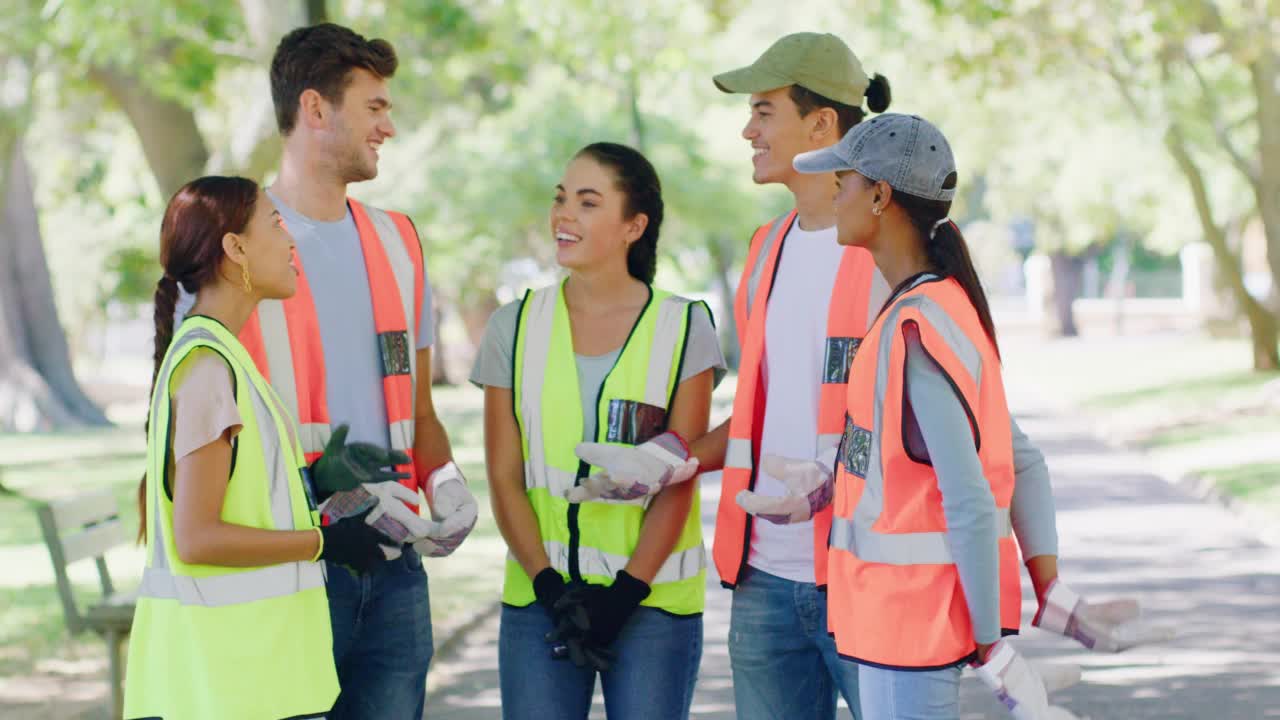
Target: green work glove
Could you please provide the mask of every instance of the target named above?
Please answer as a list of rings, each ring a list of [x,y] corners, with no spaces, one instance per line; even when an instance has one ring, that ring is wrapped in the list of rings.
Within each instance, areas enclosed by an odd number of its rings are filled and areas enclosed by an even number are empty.
[[[317,502],[322,501],[334,493],[352,490],[363,484],[408,479],[409,474],[393,470],[395,466],[407,464],[411,461],[405,453],[393,450],[387,450],[369,443],[346,443],[349,427],[346,423],[335,428],[321,456],[312,464],[311,473],[317,496]]]

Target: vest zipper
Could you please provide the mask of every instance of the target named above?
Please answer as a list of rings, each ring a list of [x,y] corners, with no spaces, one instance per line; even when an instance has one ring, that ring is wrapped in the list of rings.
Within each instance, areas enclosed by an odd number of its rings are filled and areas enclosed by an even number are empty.
[[[583,582],[580,570],[579,552],[581,540],[579,518],[581,503],[570,503],[567,516],[569,535],[568,561],[570,578],[572,582]],[[595,442],[600,442],[601,431],[600,414],[600,406],[608,379],[625,353],[635,330],[645,316],[653,300],[652,285],[648,286],[649,296],[633,324],[609,372],[605,374],[597,390],[595,406],[596,417]],[[589,476],[590,466],[586,461],[580,460],[575,485],[576,486]]]

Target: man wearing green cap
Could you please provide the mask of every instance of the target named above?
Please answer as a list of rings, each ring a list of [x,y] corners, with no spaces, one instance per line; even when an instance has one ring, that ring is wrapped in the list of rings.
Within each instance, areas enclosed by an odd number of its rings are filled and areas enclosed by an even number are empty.
[[[796,154],[831,146],[864,118],[863,101],[874,112],[883,112],[890,102],[889,83],[880,75],[870,80],[850,47],[832,34],[796,33],[780,39],[749,66],[715,76],[714,83],[723,92],[749,95],[751,116],[741,134],[753,147],[753,180],[758,184],[783,184],[792,192],[795,208],[755,232],[734,306],[742,355],[732,419],[691,448],[706,470],[719,458],[724,468],[713,556],[723,585],[734,590],[729,645],[739,719],[790,717],[835,718],[837,690],[856,718],[860,717],[856,667],[840,660],[826,623],[826,538],[831,524],[829,470],[841,433],[848,364],[889,291],[868,253],[837,244],[833,203],[835,176],[800,175],[791,165]]]

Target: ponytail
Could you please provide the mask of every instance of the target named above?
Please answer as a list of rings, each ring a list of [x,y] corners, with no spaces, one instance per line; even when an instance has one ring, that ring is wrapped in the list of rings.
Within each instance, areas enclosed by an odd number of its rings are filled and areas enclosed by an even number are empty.
[[[153,353],[154,366],[149,397],[154,398],[156,383],[174,331],[174,318],[178,296],[178,282],[165,273],[157,283],[154,295],[154,323],[155,329]],[[144,470],[137,492],[137,499],[140,521],[137,539],[140,543],[146,541],[146,474]],[[150,406],[144,426],[144,432],[149,434],[150,418]]]
[[[904,210],[921,237],[929,262],[935,272],[945,277],[951,277],[961,285],[978,315],[981,324],[999,357],[1000,353],[989,304],[963,235],[954,222],[948,219],[951,202],[928,200],[902,192],[894,191],[892,198]]]

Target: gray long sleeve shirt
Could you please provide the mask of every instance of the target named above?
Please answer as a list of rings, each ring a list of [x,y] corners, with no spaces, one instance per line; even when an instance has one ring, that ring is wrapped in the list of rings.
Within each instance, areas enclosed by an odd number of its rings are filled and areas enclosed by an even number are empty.
[[[999,612],[999,564],[995,502],[968,429],[970,420],[943,371],[926,353],[917,334],[907,330],[906,392],[920,435],[938,477],[948,529],[948,539],[966,597],[977,643],[994,643],[1001,635]],[[1016,479],[1011,511],[1015,533],[1025,558],[1058,554],[1055,513],[1048,471],[1043,456],[1013,421],[1012,432]]]

